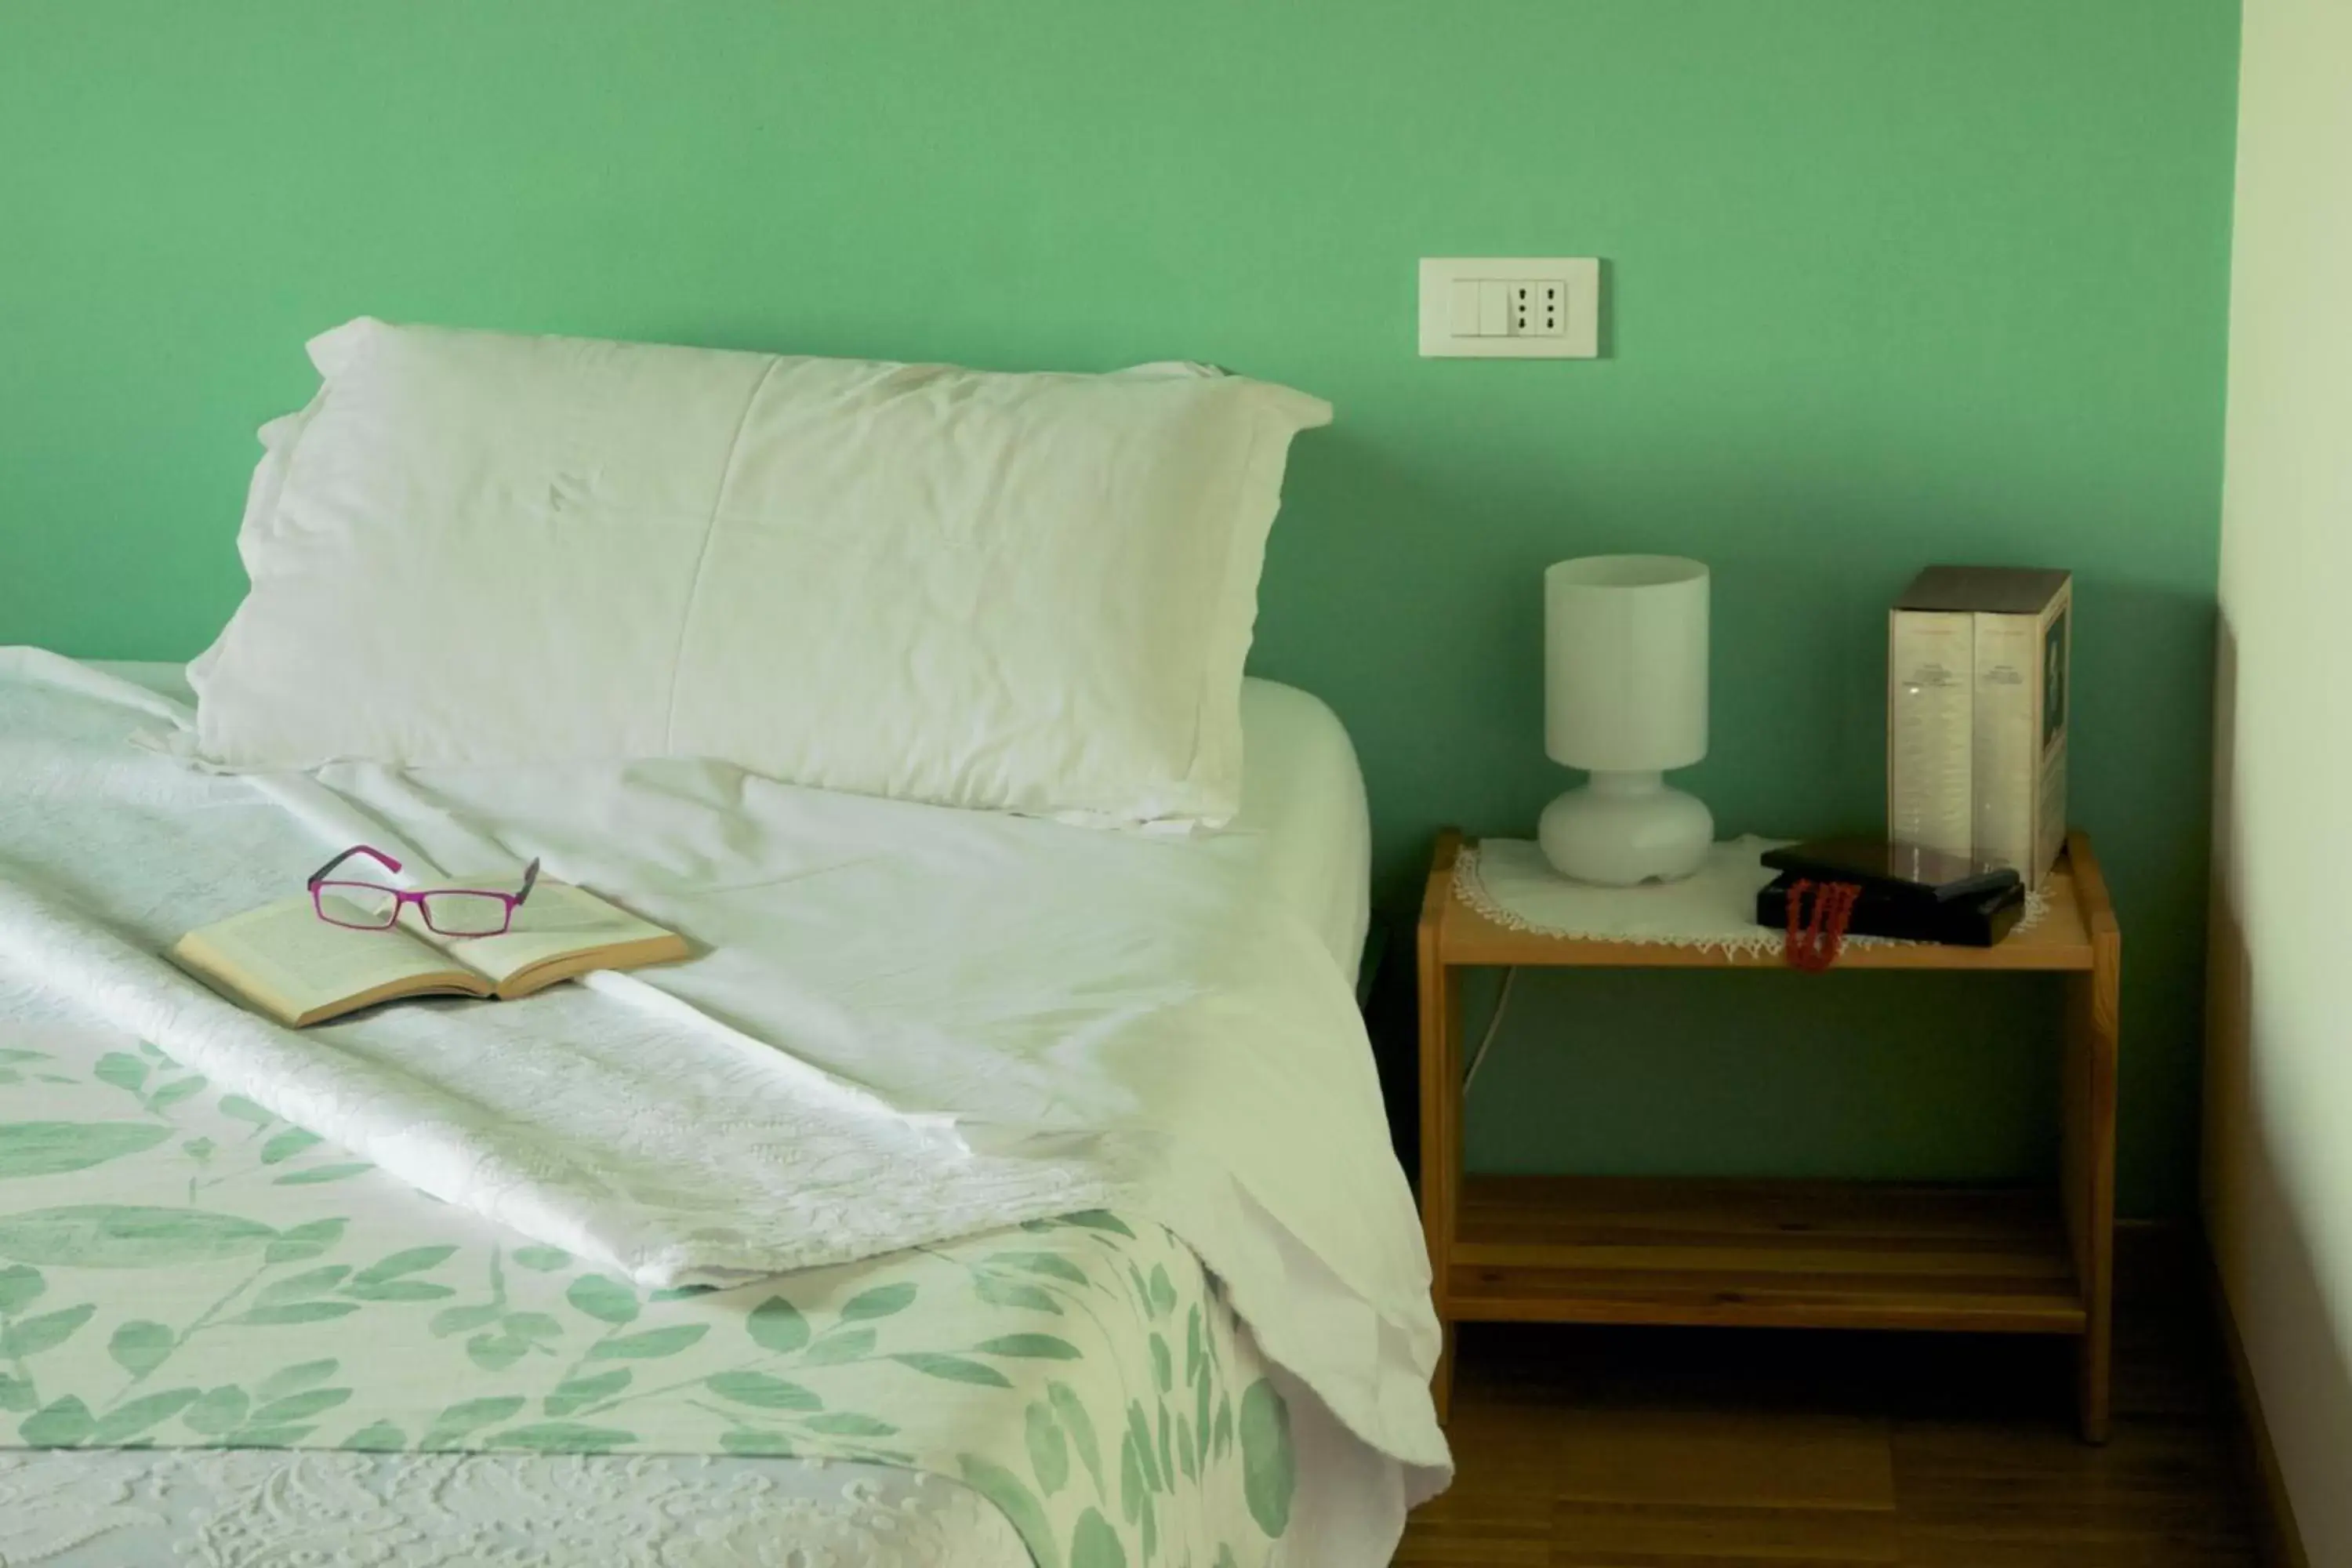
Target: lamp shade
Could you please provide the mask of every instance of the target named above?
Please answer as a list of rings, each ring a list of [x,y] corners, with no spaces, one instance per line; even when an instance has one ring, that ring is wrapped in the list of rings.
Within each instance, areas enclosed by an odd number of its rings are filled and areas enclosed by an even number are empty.
[[[1546,574],[1547,753],[1560,764],[1599,772],[1654,772],[1688,765],[1704,758],[1707,748],[1710,576],[1705,563],[1669,556],[1616,555],[1576,558],[1549,566]]]

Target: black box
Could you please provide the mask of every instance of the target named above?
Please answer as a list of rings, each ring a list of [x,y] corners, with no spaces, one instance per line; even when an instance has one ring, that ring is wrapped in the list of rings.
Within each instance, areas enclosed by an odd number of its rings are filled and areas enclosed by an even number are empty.
[[[2013,868],[1880,839],[1858,837],[1809,842],[1766,852],[1762,863],[1780,874],[1758,894],[1756,919],[1760,925],[1786,930],[1790,892],[1797,882],[1851,885],[1859,889],[1845,931],[1850,933],[1979,947],[1993,946],[2016,925],[2025,909],[2023,880]],[[1812,911],[1801,910],[1801,927]]]

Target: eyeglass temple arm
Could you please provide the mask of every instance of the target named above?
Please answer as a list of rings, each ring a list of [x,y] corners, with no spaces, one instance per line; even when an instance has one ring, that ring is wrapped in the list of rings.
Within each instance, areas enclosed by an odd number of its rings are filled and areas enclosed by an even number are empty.
[[[528,899],[535,884],[541,867],[541,860],[535,857],[528,865],[520,889],[513,900],[518,907]]]
[[[355,855],[364,855],[373,858],[395,874],[402,869],[401,862],[368,845],[354,845],[338,854],[307,879],[306,885],[314,888],[333,870]]]

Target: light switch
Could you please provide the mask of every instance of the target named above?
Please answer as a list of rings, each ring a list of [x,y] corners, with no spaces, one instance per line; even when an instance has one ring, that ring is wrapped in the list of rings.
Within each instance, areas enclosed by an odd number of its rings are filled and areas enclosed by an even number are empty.
[[[1482,279],[1479,283],[1479,336],[1483,338],[1507,336],[1508,285],[1502,280]]]
[[[1421,260],[1419,350],[1423,357],[1597,358],[1600,266],[1598,258],[1445,258]]]
[[[1476,336],[1479,332],[1479,284],[1475,279],[1459,279],[1451,284],[1451,330],[1453,335],[1462,337]]]

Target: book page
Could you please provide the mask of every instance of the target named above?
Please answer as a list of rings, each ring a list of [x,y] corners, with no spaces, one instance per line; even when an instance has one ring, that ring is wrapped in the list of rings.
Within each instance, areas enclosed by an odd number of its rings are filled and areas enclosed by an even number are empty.
[[[567,957],[583,956],[667,938],[683,954],[684,944],[665,929],[640,919],[577,887],[542,878],[516,913],[509,931],[492,937],[456,938],[428,933],[415,921],[414,910],[403,913],[404,923],[462,964],[495,982],[502,982],[535,965]],[[453,885],[499,886],[495,877],[474,885],[453,877]]]
[[[450,960],[400,931],[355,931],[320,920],[306,892],[187,933],[171,949],[173,957],[287,1016],[307,1016],[353,997],[404,982],[451,976]]]
[[[1969,614],[1897,609],[1890,617],[1888,795],[1888,831],[1890,838],[1961,856],[1971,854],[1973,840],[1971,794],[1973,782],[1974,617]]]
[[[2037,624],[2032,616],[1984,612],[1975,615],[1976,686],[1972,736],[1974,854],[2016,869],[2030,889],[2039,879],[2034,852],[2034,811],[2040,747],[2035,706],[2041,678],[2041,652]]]

